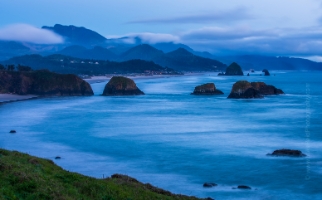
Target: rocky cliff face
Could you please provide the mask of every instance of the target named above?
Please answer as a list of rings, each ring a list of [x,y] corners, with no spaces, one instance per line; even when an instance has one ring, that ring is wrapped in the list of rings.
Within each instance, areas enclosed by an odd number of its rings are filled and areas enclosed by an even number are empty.
[[[281,90],[271,85],[267,85],[263,82],[249,82],[244,80],[242,81],[237,81],[233,86],[230,95],[229,94],[228,98],[234,98],[238,99],[243,98],[243,99],[252,98],[263,98],[264,95],[274,95],[283,94],[285,93]]]
[[[113,76],[110,80],[106,85],[102,95],[105,96],[114,96],[133,95],[143,95],[144,93],[138,88],[133,80],[125,77],[119,76]]]
[[[21,95],[25,95],[30,94],[44,96],[86,96],[93,95],[93,91],[89,84],[80,78],[75,75],[69,74],[59,74],[51,72],[47,70],[40,70],[36,71],[27,72],[5,71],[0,71],[0,93],[11,93]]]
[[[192,94],[197,95],[215,95],[224,94],[223,92],[217,89],[216,88],[216,87],[214,83],[206,83],[208,84],[204,84],[196,87],[195,88]]]

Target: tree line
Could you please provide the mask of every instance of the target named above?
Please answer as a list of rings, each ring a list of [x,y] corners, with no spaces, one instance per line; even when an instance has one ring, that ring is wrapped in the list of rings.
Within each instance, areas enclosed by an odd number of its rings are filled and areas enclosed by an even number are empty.
[[[4,65],[0,64],[0,71],[21,71],[19,72],[26,71],[32,71],[32,68],[31,67],[18,64],[17,66],[13,65]]]

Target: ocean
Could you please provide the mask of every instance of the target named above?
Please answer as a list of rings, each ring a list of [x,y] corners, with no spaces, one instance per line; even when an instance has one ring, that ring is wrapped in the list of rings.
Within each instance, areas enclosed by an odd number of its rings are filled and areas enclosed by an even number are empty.
[[[271,71],[271,76],[261,76],[257,73],[242,77],[218,76],[214,73],[156,78],[135,79],[137,86],[147,95],[114,97],[101,96],[106,82],[92,84],[95,95],[90,97],[63,97],[43,98],[4,104],[0,104],[0,148],[19,151],[52,160],[64,169],[94,177],[101,178],[117,173],[129,175],[141,181],[176,193],[200,197],[211,197],[217,200],[224,199],[285,199],[318,200],[322,199],[322,77],[322,72],[298,71]],[[253,99],[245,100],[227,99],[233,84],[238,80],[263,81],[284,91],[286,95],[267,96],[263,99]],[[217,89],[221,90],[226,94],[215,96],[197,96],[191,95],[195,86],[210,82],[215,83]],[[301,150],[307,157],[298,158],[290,157],[273,157],[265,155],[281,148]],[[219,185],[211,188],[203,188],[204,182],[212,182]],[[251,186],[251,190],[232,189],[239,185]],[[9,134],[10,129],[15,129],[17,134]],[[55,160],[55,156],[60,156],[61,160]]]

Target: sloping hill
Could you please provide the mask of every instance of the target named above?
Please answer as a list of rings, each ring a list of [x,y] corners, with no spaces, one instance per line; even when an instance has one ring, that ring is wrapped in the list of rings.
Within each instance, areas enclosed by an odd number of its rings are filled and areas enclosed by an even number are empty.
[[[144,44],[146,45],[140,45],[132,48],[120,56],[120,60],[139,59],[153,61],[158,64],[162,66],[166,66],[179,71],[219,71],[225,69],[226,65],[218,61],[194,55],[194,54],[183,48],[180,48],[174,51],[165,54],[161,51],[156,49],[150,45]]]
[[[114,53],[107,49],[99,46],[95,46],[94,48],[90,49],[88,49],[82,46],[76,45],[71,45],[73,46],[69,46],[58,52],[56,53],[59,54],[60,54],[73,57],[86,59],[103,60],[115,60],[118,58],[117,57]]]
[[[108,200],[125,199],[139,200],[154,199],[163,199],[167,200],[178,199],[196,199],[198,198],[181,195],[176,195],[162,189],[155,187],[148,183],[144,184],[128,176],[116,174],[111,176],[111,178],[97,179],[76,173],[69,172],[54,164],[52,160],[43,159],[14,151],[8,151],[0,148],[0,199],[82,199],[86,200],[95,199],[100,200],[104,199]]]
[[[121,60],[142,59],[140,60],[143,60],[152,61],[164,55],[165,54],[161,51],[151,46],[146,44],[142,44],[134,47],[130,49],[121,55]]]
[[[235,62],[239,63],[244,70],[254,69],[257,70],[261,70],[265,69],[272,70],[322,70],[322,63],[316,62],[309,60],[300,58],[286,57],[260,56],[262,55],[240,55],[238,56],[229,56],[217,57],[217,59],[227,64],[232,63],[230,62]]]
[[[56,54],[48,56],[43,56],[34,54],[32,55],[28,55],[16,57],[10,59],[2,62],[3,64],[8,65],[19,65],[29,66],[34,69],[47,69],[56,72],[66,74],[70,73],[75,74],[99,75],[110,74],[118,74],[139,73],[162,74],[179,74],[172,69],[163,67],[157,64],[152,61],[136,60],[132,60],[121,62],[106,61],[101,60],[83,59],[77,58]]]
[[[64,37],[67,41],[68,42],[72,44],[77,44],[87,46],[94,46],[99,45],[105,43],[107,39],[101,35],[96,32],[86,28],[82,27],[78,27],[71,25],[67,26],[58,24],[55,24],[54,27],[44,26],[41,28],[50,30]]]

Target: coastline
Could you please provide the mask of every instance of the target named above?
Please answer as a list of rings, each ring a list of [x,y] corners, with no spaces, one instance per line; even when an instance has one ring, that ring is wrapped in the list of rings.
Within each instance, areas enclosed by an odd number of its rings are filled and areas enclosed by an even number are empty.
[[[117,74],[109,74],[105,76],[93,76],[90,78],[86,78],[82,79],[84,80],[90,84],[99,83],[103,82],[108,81],[114,76],[123,76],[134,80],[141,79],[154,79],[165,78],[169,78],[183,76],[192,76],[196,75],[205,74],[206,72],[202,73],[192,73],[173,75],[135,75]]]
[[[0,94],[0,104],[3,103],[7,103],[14,102],[18,101],[27,100],[38,98],[38,96],[36,95],[24,95],[8,94]]]

